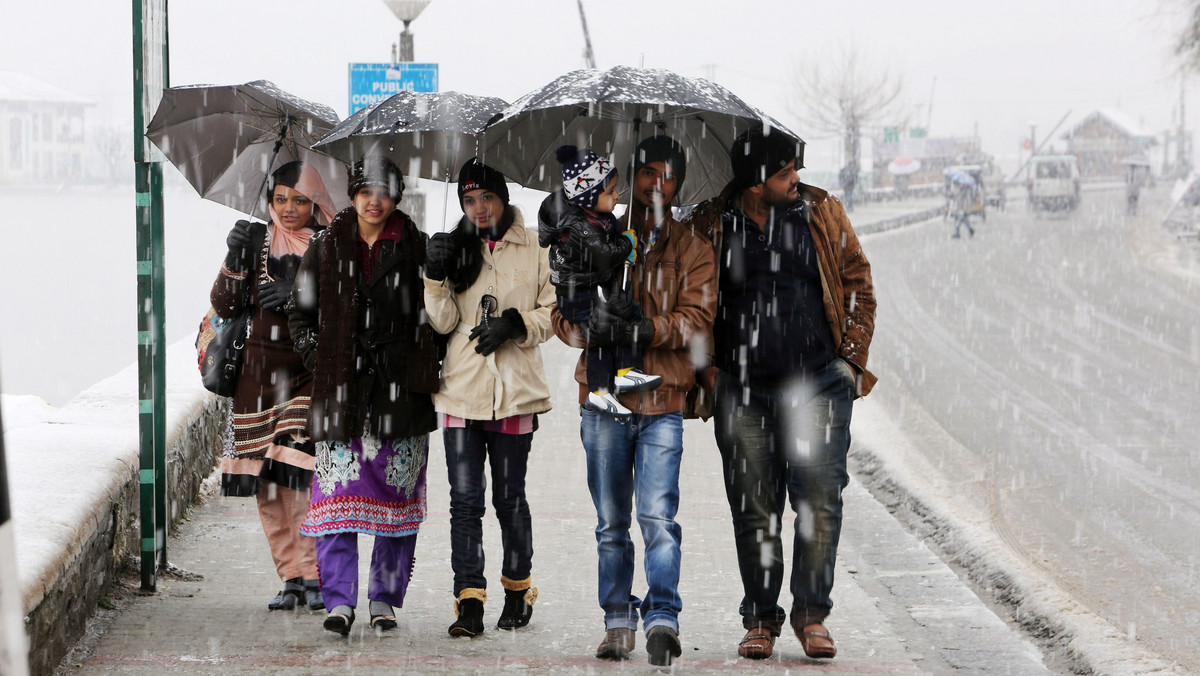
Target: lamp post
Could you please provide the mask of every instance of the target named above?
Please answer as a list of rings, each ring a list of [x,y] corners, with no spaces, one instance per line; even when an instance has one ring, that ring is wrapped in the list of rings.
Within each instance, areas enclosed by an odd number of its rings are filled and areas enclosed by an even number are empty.
[[[431,0],[384,0],[384,3],[405,26],[399,35],[399,42],[393,45],[392,54],[394,63],[414,61],[414,46],[412,34],[409,30],[409,24],[418,17],[421,12],[430,4]]]

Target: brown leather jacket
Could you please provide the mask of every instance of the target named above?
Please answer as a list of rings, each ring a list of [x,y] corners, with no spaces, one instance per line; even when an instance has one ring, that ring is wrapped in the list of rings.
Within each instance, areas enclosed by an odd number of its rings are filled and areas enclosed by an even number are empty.
[[[689,392],[696,385],[696,372],[705,364],[695,362],[698,355],[702,361],[711,350],[711,330],[716,308],[716,274],[713,248],[707,239],[695,233],[667,214],[658,241],[635,265],[633,274],[634,296],[643,314],[653,322],[654,336],[643,355],[643,372],[663,377],[662,385],[649,392],[620,394],[618,399],[635,414],[652,415],[684,411]],[[554,331],[563,342],[574,347],[584,347],[583,335],[578,326],[564,319],[556,307],[552,314]],[[587,393],[584,357],[582,353],[574,376],[580,384],[580,404],[585,401]],[[643,240],[650,230],[634,221]]]
[[[876,307],[870,265],[840,200],[823,189],[800,183],[800,198],[808,201],[812,214],[811,231],[816,245],[824,295],[825,314],[829,322],[838,356],[850,362],[860,374],[859,397],[868,394],[878,379],[866,368],[869,348],[873,333]],[[700,204],[685,217],[685,225],[707,235],[717,255],[721,252],[722,214],[739,193],[731,184],[718,196]],[[717,288],[717,271],[713,271],[713,290]]]

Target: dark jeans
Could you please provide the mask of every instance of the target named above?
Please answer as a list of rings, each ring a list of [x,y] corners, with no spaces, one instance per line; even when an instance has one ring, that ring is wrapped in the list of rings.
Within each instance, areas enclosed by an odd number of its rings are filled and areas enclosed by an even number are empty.
[[[484,575],[483,526],[486,487],[485,458],[490,465],[493,483],[492,502],[500,525],[503,550],[501,575],[517,582],[530,576],[533,551],[531,515],[525,492],[525,478],[533,433],[516,435],[488,432],[476,427],[443,429],[450,489],[451,562],[454,573],[454,595],[468,588],[487,588]]]
[[[715,395],[716,440],[722,456],[727,495],[731,510],[744,596],[739,609],[746,629],[764,626],[779,634],[786,616],[778,603],[784,572],[781,530],[786,496],[795,512],[792,571],[790,578],[793,622],[807,623],[824,619],[832,606],[830,598],[842,517],[842,491],[848,483],[847,454],[850,442],[849,430],[855,386],[853,368],[840,358],[813,372],[769,388],[744,388],[724,373],[718,379]]]
[[[641,353],[635,344],[619,344],[617,345],[585,348],[585,372],[589,391],[605,389],[611,392],[614,387],[614,379],[618,368],[641,368]],[[596,300],[594,292],[589,294],[578,294],[574,296],[558,296],[557,301],[559,310],[564,319],[580,326],[586,337],[592,308]],[[634,319],[641,319],[640,310]]]

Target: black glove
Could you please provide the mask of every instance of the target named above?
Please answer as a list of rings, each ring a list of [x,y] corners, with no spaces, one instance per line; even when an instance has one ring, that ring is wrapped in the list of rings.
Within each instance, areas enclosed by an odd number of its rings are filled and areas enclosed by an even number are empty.
[[[260,305],[264,308],[270,310],[280,310],[287,302],[290,296],[292,289],[294,283],[290,280],[279,280],[270,282],[263,282],[258,285],[258,294]]]
[[[251,269],[254,253],[251,249],[250,221],[238,220],[227,237],[228,252],[225,261],[225,266],[229,271],[240,272]]]
[[[435,281],[444,281],[455,269],[456,245],[451,235],[447,233],[437,233],[432,236],[426,246],[425,275],[428,279]]]
[[[641,318],[640,312],[631,292],[624,290],[619,290],[611,293],[607,301],[608,311],[625,320],[637,320]]]
[[[508,308],[501,315],[492,318],[473,328],[469,336],[471,340],[479,339],[474,351],[482,355],[486,356],[492,353],[509,340],[518,338],[526,333],[526,328],[518,310],[514,308]]]
[[[623,327],[623,337],[626,343],[631,345],[635,344],[640,347],[645,347],[649,345],[653,338],[654,334],[654,329],[653,322],[648,318],[644,318],[634,321],[625,321]]]
[[[615,345],[622,340],[625,328],[626,320],[616,313],[608,302],[599,301],[593,305],[590,316],[586,326],[586,343],[591,347]]]

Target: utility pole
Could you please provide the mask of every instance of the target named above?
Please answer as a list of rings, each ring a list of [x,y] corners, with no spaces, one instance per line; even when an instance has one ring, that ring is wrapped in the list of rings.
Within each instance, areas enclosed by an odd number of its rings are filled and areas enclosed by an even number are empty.
[[[596,65],[587,24],[582,0],[577,0],[585,43],[585,62],[588,69],[595,69]]]

